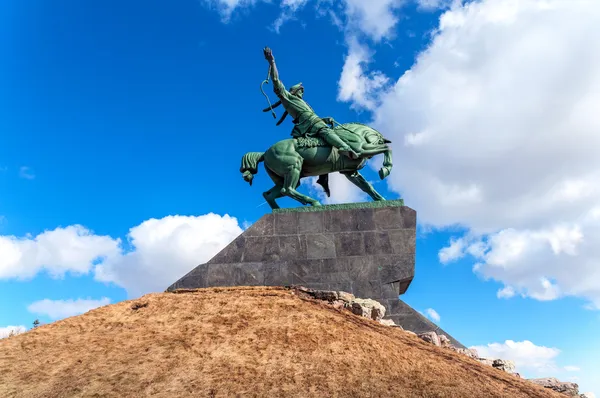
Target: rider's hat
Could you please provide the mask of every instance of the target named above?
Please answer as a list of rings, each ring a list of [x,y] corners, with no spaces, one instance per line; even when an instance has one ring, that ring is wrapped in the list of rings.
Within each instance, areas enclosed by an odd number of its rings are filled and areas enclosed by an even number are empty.
[[[304,90],[304,87],[302,86],[302,82],[301,82],[297,84],[291,87],[290,86],[289,92],[292,94],[294,94],[301,89]]]

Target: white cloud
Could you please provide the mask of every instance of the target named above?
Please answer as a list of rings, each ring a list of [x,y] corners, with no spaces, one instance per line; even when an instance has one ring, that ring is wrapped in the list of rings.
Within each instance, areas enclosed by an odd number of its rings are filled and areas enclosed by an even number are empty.
[[[596,395],[592,392],[587,392],[582,395],[585,395],[585,398],[596,398]]]
[[[150,292],[162,291],[196,266],[207,261],[243,232],[236,219],[227,215],[223,216],[210,213],[202,216],[170,216],[159,219],[150,219],[137,226],[130,229],[128,237],[135,250],[119,256],[109,258],[96,267],[96,279],[105,282],[113,282],[125,288],[131,296],[135,297]]]
[[[34,174],[32,169],[31,168],[26,166],[22,166],[19,170],[19,176],[22,178],[31,180],[35,178],[35,174]]]
[[[462,0],[416,0],[419,9],[425,11],[431,11],[435,10],[442,9],[453,6],[455,7],[459,6],[462,2]]]
[[[395,12],[404,5],[405,0],[371,0],[367,1],[361,0],[344,0],[345,10],[344,10],[347,21],[347,27],[352,30],[357,30],[374,41],[377,42],[385,38],[390,38],[394,36],[394,28],[398,22],[398,17]]]
[[[575,295],[584,298],[600,309],[600,247],[594,243],[600,240],[600,158],[600,118],[596,115],[600,104],[600,52],[589,50],[600,46],[600,13],[600,3],[592,1],[483,0],[453,7],[442,15],[439,27],[428,48],[419,55],[415,64],[384,94],[372,92],[370,96],[382,101],[374,112],[373,126],[393,141],[394,155],[402,169],[389,177],[390,187],[418,208],[420,222],[439,228],[460,225],[469,231],[464,241],[454,240],[450,247],[440,253],[440,260],[452,261],[466,254],[476,257],[475,271],[484,278],[502,282],[506,286],[498,293],[502,298],[519,294],[543,300]],[[364,78],[364,68],[355,79]]]
[[[440,322],[440,315],[434,309],[430,308],[429,308],[425,310],[425,312],[426,316],[436,323],[439,322]]]
[[[374,110],[378,104],[378,96],[382,89],[389,83],[389,79],[379,71],[374,71],[367,74],[365,71],[371,57],[371,51],[365,46],[360,44],[356,38],[352,37],[348,39],[348,53],[346,57],[338,85],[338,100],[352,103],[352,107],[356,109],[361,109]]]
[[[234,11],[238,9],[242,9],[251,7],[255,5],[258,0],[200,0],[209,7],[216,9],[220,14],[224,23],[228,23],[230,20]]]
[[[24,333],[27,329],[23,326],[8,326],[4,327],[0,327],[0,339],[5,338],[11,335]]]
[[[556,348],[551,348],[542,346],[538,346],[529,341],[516,342],[511,340],[508,340],[503,343],[491,343],[485,346],[477,346],[469,347],[476,349],[480,357],[485,358],[513,360],[519,372],[530,372],[537,375],[555,372],[558,368],[555,361],[561,351]]]
[[[126,289],[129,295],[134,297],[147,293],[163,290],[197,265],[208,260],[242,232],[236,219],[227,215],[223,216],[210,213],[202,216],[168,216],[161,219],[150,219],[129,230],[128,239],[133,249],[125,253],[120,239],[107,236],[98,236],[81,226],[71,226],[44,232],[34,238],[30,236],[19,238],[12,236],[0,236],[0,279],[24,279],[33,277],[38,273],[44,271],[55,277],[59,277],[68,272],[76,274],[94,273],[96,279],[103,282],[112,282]]]
[[[32,303],[27,307],[28,311],[34,314],[46,316],[53,320],[61,319],[77,315],[82,314],[96,308],[110,304],[110,299],[105,297],[98,300],[89,299],[63,300],[55,300],[45,299]]]
[[[569,372],[576,372],[580,371],[580,368],[576,366],[564,366],[564,370],[568,371]]]
[[[84,274],[89,272],[93,266],[94,262],[103,257],[118,255],[120,241],[107,236],[99,236],[78,224],[64,228],[57,228],[51,231],[46,231],[34,237],[28,236],[20,238],[13,236],[0,236],[0,279],[7,279],[11,278],[26,279],[34,277],[37,273],[45,271],[54,277],[63,277],[65,273]]]
[[[339,173],[331,173],[329,176],[329,185],[331,193],[331,197],[327,197],[321,186],[316,183],[317,179],[316,177],[307,178],[302,180],[302,184],[308,187],[309,191],[309,195],[317,199],[323,204],[355,203],[369,200],[366,194],[356,186],[349,181],[346,177]]]
[[[273,24],[273,29],[278,33],[280,32],[280,28],[287,22],[295,18],[295,14],[300,10],[305,7],[309,0],[282,0],[280,5],[282,10],[279,16]]]

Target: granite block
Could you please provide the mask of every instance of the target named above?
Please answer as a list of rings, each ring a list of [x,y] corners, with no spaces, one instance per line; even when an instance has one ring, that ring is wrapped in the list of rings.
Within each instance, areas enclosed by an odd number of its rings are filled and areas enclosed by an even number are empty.
[[[378,280],[353,280],[353,294],[357,297],[367,299],[372,299],[376,300],[380,299],[382,295],[381,286],[381,282]]]
[[[346,268],[349,275],[353,281],[357,281],[374,280],[379,279],[379,273],[378,266],[373,257],[367,256],[361,256],[357,257],[349,257],[336,259],[340,267],[344,266]]]
[[[378,230],[387,230],[400,229],[405,228],[404,225],[403,213],[401,211],[402,207],[388,207],[386,208],[373,209],[374,213],[373,217],[375,225]]]
[[[305,234],[307,259],[317,259],[336,258],[336,251],[334,235],[332,234]]]
[[[390,283],[385,283],[381,285],[381,298],[385,300],[390,299],[398,299],[400,294],[399,291],[399,282],[394,282]]]
[[[264,286],[264,265],[261,261],[257,263],[242,263],[235,265],[231,266],[231,274],[233,282],[236,286]]]
[[[284,261],[291,260],[306,258],[306,240],[300,235],[288,235],[284,236],[281,236],[278,238],[279,242],[279,259]]]
[[[417,222],[416,215],[416,211],[408,207],[399,207],[401,215],[402,215],[403,223],[403,228],[412,229],[416,229]]]
[[[246,238],[244,235],[240,235],[216,255],[207,262],[210,263],[234,263],[241,262],[243,259],[244,248],[246,247]]]
[[[369,231],[364,233],[365,254],[370,255],[392,254],[392,247],[389,235],[387,231]]]
[[[298,234],[315,233],[320,233],[324,232],[324,212],[310,212],[298,216]]]
[[[341,210],[333,212],[328,212],[324,213],[324,225],[325,231],[330,232],[366,231],[375,229],[375,223],[373,217],[374,213],[374,209],[370,208],[360,208],[362,209],[345,210]]]
[[[242,262],[279,261],[279,242],[277,238],[278,237],[269,236],[265,237],[250,237],[246,238],[246,243],[244,249]]]
[[[343,257],[356,256],[360,256],[365,254],[365,244],[363,234],[362,232],[345,232],[335,234],[335,246],[336,254],[337,258]]]
[[[337,282],[335,283],[329,283],[328,285],[328,289],[334,291],[339,291],[348,293],[352,293],[353,287],[353,283],[351,282]]]
[[[226,286],[230,285],[234,279],[233,274],[232,264],[212,263],[208,265],[206,283],[207,281],[207,286]]]
[[[410,254],[414,255],[416,252],[416,231],[413,229],[400,229],[398,230],[393,230],[387,231],[392,249],[393,254]]]
[[[275,220],[275,234],[278,235],[298,234],[298,213],[280,213],[274,214]]]
[[[292,284],[297,285],[315,283],[322,283],[321,272],[321,268],[322,260],[297,260],[292,262],[288,262],[286,267],[292,279]]]
[[[242,236],[270,236],[274,234],[274,218],[275,218],[273,214],[267,214],[261,218],[253,224],[244,232]]]
[[[379,278],[383,284],[404,280],[413,276],[414,274],[414,265],[412,257],[409,255],[391,255],[387,256],[378,256],[376,261],[378,262]]]

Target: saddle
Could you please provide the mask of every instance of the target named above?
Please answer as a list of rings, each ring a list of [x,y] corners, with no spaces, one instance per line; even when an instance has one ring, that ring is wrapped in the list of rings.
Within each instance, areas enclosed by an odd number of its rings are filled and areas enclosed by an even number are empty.
[[[330,146],[326,141],[319,137],[305,137],[302,136],[298,137],[294,137],[296,144],[298,148],[304,148],[323,147]]]

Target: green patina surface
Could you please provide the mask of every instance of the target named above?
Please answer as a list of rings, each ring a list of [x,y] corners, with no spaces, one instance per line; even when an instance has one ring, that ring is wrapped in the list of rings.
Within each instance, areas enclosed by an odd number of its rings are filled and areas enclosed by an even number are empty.
[[[337,204],[305,207],[287,208],[273,209],[273,213],[309,212],[337,210],[359,209],[372,208],[397,207],[404,206],[404,199],[399,199],[397,200],[376,201],[370,202],[349,203],[343,204]]]
[[[338,123],[331,117],[323,118],[317,115],[304,98],[304,87],[300,83],[287,90],[280,78],[271,48],[265,47],[262,54],[269,65],[268,77],[260,86],[270,106],[262,111],[269,112],[276,118],[275,108],[282,105],[284,112],[277,125],[282,124],[288,114],[293,119],[292,124],[291,138],[278,141],[263,152],[250,152],[243,154],[240,169],[243,179],[251,185],[262,162],[274,184],[271,188],[262,194],[271,209],[278,209],[277,199],[286,196],[304,205],[319,206],[319,201],[296,190],[302,178],[317,177],[316,183],[323,188],[326,195],[330,196],[329,181],[329,173],[338,172],[375,201],[385,201],[384,197],[359,172],[371,158],[383,154],[383,162],[378,174],[382,180],[390,175],[393,165],[391,142],[375,129],[360,123]],[[278,98],[277,103],[271,104],[269,97],[263,90],[263,85],[269,83],[270,78],[273,83],[273,89]],[[348,208],[343,205],[335,207],[327,206],[325,209]],[[317,211],[300,209],[296,211]]]

